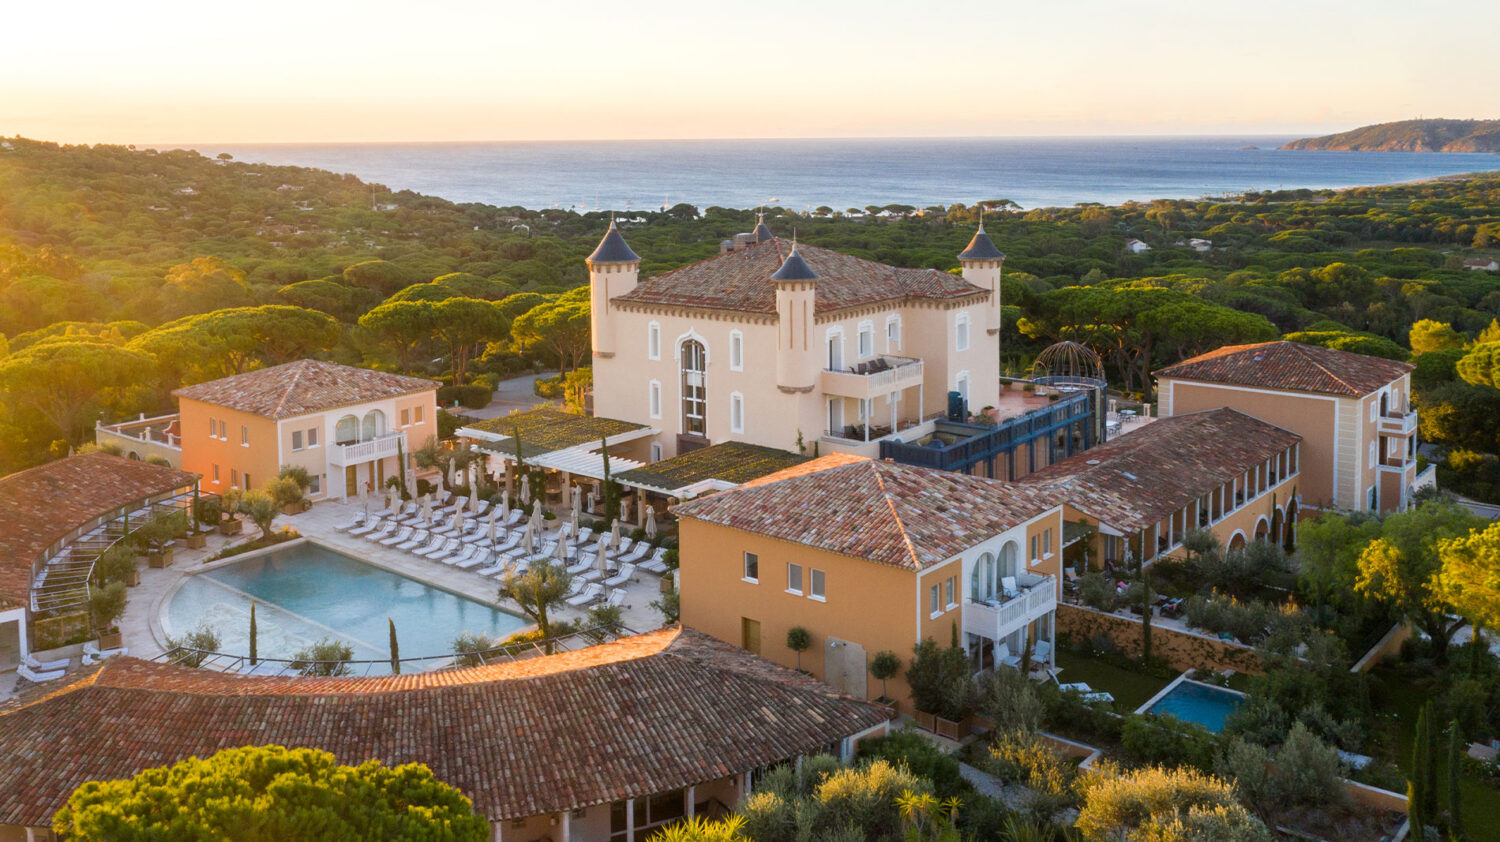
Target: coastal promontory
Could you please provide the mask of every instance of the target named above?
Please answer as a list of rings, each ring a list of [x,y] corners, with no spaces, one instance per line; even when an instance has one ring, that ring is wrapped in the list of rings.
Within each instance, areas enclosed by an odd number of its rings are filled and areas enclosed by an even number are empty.
[[[1371,125],[1340,133],[1292,141],[1279,148],[1294,150],[1440,152],[1477,152],[1500,153],[1500,120],[1418,119]]]

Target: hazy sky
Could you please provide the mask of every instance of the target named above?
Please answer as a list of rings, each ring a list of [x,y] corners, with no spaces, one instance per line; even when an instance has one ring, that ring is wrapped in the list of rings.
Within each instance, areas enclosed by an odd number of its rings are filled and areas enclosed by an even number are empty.
[[[692,2],[672,0],[583,0],[207,2],[105,3],[6,3],[0,79],[0,133],[71,142],[221,142],[1311,132],[1421,116],[1500,117],[1494,80],[1500,77],[1499,27],[1491,0],[1414,2],[1075,0],[861,0]]]

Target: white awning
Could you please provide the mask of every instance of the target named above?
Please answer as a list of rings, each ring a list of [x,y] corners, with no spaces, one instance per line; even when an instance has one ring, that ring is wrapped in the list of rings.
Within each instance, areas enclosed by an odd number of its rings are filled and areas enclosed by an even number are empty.
[[[604,480],[603,452],[590,450],[585,445],[541,454],[527,460],[530,465],[600,480]],[[640,467],[645,463],[611,454],[610,459],[610,473],[614,475],[624,471]]]

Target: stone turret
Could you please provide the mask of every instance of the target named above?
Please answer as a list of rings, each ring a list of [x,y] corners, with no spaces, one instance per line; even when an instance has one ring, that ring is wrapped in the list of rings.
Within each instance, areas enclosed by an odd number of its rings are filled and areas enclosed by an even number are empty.
[[[776,362],[778,388],[784,392],[809,392],[815,387],[823,349],[811,336],[815,319],[815,293],[818,276],[805,261],[794,242],[793,248],[771,279],[775,283],[778,320],[778,332]]]
[[[610,299],[633,290],[637,284],[641,259],[628,245],[612,219],[609,228],[594,251],[586,259],[589,274],[591,310],[591,330],[593,353],[596,357],[610,358],[615,353],[615,334]]]
[[[1001,309],[1002,299],[1000,285],[1004,256],[987,236],[982,222],[965,250],[958,255],[963,278],[970,283],[991,291],[991,295],[985,309],[986,316],[985,325],[988,333],[992,335],[999,333],[1001,325]]]

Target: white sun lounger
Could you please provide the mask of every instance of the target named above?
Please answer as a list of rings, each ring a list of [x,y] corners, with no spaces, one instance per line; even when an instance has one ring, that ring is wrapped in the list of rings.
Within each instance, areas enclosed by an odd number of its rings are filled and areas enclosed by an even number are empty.
[[[473,557],[478,548],[471,544],[461,543],[453,554],[441,559],[445,564],[454,565]]]
[[[385,537],[379,539],[379,543],[383,545],[390,546],[401,543],[409,539],[415,530],[410,526],[403,526],[398,529],[396,534]]]
[[[637,566],[645,571],[657,574],[664,574],[669,570],[664,558],[668,548],[659,546],[650,558],[644,561],[640,562]]]
[[[622,538],[619,546],[608,554],[616,558],[624,556],[631,550],[635,543],[631,538]]]
[[[585,526],[580,529],[579,535],[574,539],[574,543],[581,545],[589,541],[593,535],[593,526]]]
[[[17,674],[31,682],[36,683],[41,683],[62,678],[65,674],[65,670],[43,671],[35,671],[23,663],[17,666]]]
[[[360,536],[374,531],[382,525],[383,519],[372,517],[369,522],[357,528],[349,530],[348,534],[353,535]]]
[[[458,552],[462,544],[460,540],[456,538],[449,538],[447,543],[440,549],[426,556],[429,560],[440,561]]]
[[[398,525],[395,520],[387,520],[379,529],[363,536],[368,540],[372,542],[378,542],[397,533]]]
[[[128,648],[122,647],[106,650],[100,650],[96,641],[88,641],[83,646],[83,663],[89,666],[105,659],[128,654]]]
[[[575,580],[581,582],[593,582],[600,581],[605,574],[596,567],[591,567],[574,575]]]
[[[335,527],[336,531],[344,532],[359,526],[363,524],[365,520],[365,514],[362,512],[356,514],[353,520]]]
[[[582,606],[597,600],[602,594],[602,586],[596,583],[589,583],[577,594],[566,599],[567,603],[574,606]]]
[[[519,508],[513,508],[510,512],[506,519],[502,522],[504,526],[512,526],[516,524],[525,517],[525,512]]]
[[[431,533],[424,529],[415,529],[406,540],[395,545],[397,549],[404,550],[410,550],[420,547],[432,538]]]
[[[623,588],[615,588],[610,592],[606,605],[613,607],[618,607],[624,604],[626,592]]]
[[[621,563],[629,563],[633,564],[644,558],[651,549],[650,543],[646,541],[641,541],[636,544],[635,548],[631,553],[620,556]]]
[[[418,552],[417,555],[431,559],[442,553],[451,553],[457,546],[459,542],[457,538],[439,538],[440,543]]]
[[[586,556],[580,558],[572,564],[567,567],[567,572],[572,575],[578,575],[584,573],[588,568],[594,564],[594,559]]]
[[[490,501],[480,500],[477,509],[470,513],[472,517],[482,517],[487,513],[491,505]]]
[[[635,565],[627,562],[622,564],[618,572],[605,580],[601,583],[607,587],[615,587],[627,583],[631,578],[635,569]]]
[[[25,665],[35,672],[53,672],[66,669],[70,662],[70,659],[66,658],[48,661],[40,661],[28,653],[23,660]]]
[[[484,567],[474,571],[478,575],[486,577],[503,576],[510,566],[510,560],[508,557],[492,555],[491,558],[492,563]]]
[[[488,565],[493,558],[493,554],[490,550],[476,547],[474,552],[467,558],[456,563],[455,566],[461,569],[470,569],[484,565]]]

